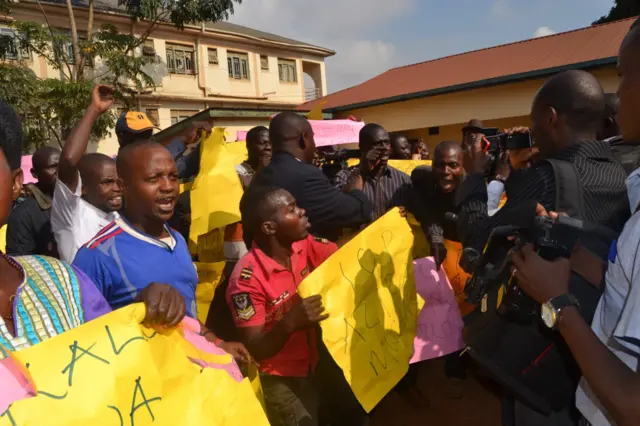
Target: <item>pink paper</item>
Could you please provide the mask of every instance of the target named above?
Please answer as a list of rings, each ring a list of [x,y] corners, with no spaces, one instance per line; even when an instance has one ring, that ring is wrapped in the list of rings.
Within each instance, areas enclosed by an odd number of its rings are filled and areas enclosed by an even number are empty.
[[[36,396],[36,392],[34,384],[26,372],[26,369],[22,366],[10,356],[0,360],[0,390],[0,414],[4,413],[12,403],[31,397]]]
[[[364,123],[346,119],[348,120],[308,120],[311,124],[314,134],[314,139],[317,147],[344,144],[359,142],[359,132],[364,127]],[[247,131],[237,131],[236,137],[236,141],[242,141],[246,140]]]
[[[219,348],[199,334],[200,328],[200,323],[196,320],[189,317],[185,317],[182,322],[184,335],[185,339],[195,347],[201,351],[215,355],[226,355],[227,353],[223,349]],[[235,380],[239,382],[243,381],[243,377],[234,359],[232,359],[231,363],[225,364],[213,363],[202,360],[189,357],[192,362],[203,368],[215,368],[224,370]]]
[[[32,164],[32,155],[28,155],[26,156],[22,156],[21,161],[21,168],[23,172],[23,184],[32,183],[36,182],[36,180],[33,176],[31,172]]]
[[[410,363],[436,358],[461,350],[465,346],[462,339],[463,321],[455,297],[454,292],[444,270],[437,271],[433,257],[414,260],[414,270],[417,293],[425,300],[425,304],[418,317],[416,338],[414,340],[414,351]]]

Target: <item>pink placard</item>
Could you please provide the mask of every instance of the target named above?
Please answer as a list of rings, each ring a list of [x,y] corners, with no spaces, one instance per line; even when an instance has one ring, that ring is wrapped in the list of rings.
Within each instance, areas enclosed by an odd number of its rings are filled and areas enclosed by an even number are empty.
[[[430,257],[414,260],[414,270],[417,293],[425,300],[425,304],[418,317],[416,337],[414,341],[414,351],[410,363],[436,358],[461,350],[465,346],[462,338],[463,322],[456,300],[454,292],[448,279],[443,270],[437,271],[434,259]]]
[[[185,317],[182,322],[184,335],[185,339],[194,346],[201,351],[215,355],[226,355],[227,353],[210,342],[200,335],[200,323],[196,320],[189,317]],[[208,362],[200,359],[189,357],[192,362],[203,368],[214,368],[224,370],[235,380],[240,382],[244,379],[234,359],[232,359],[230,363],[226,364]]]
[[[21,168],[23,172],[23,184],[32,183],[36,182],[36,180],[33,176],[31,172],[32,164],[32,154],[27,156],[22,156],[21,161]]]
[[[364,123],[351,120],[309,120],[313,128],[315,142],[317,147],[353,143],[359,143],[359,131],[364,127]],[[242,141],[246,140],[247,131],[237,131],[236,137],[236,141]]]
[[[23,366],[11,356],[8,356],[0,361],[0,392],[0,414],[4,413],[9,407],[13,403],[36,395],[35,385]]]

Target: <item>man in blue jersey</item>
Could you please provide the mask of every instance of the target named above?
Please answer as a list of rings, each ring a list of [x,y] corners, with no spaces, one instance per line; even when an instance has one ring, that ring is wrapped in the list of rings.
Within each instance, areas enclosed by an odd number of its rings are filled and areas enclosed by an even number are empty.
[[[73,263],[92,278],[111,306],[115,309],[135,302],[150,284],[160,282],[169,284],[185,298],[187,316],[197,318],[195,293],[198,277],[184,238],[176,231],[169,228],[166,221],[172,217],[179,193],[178,172],[174,159],[167,149],[153,141],[139,141],[121,148],[117,161],[118,174],[121,179],[125,203],[121,216],[111,223],[80,249]],[[247,357],[248,353],[242,344],[221,342],[213,333],[207,331],[208,338],[236,357],[242,359]]]

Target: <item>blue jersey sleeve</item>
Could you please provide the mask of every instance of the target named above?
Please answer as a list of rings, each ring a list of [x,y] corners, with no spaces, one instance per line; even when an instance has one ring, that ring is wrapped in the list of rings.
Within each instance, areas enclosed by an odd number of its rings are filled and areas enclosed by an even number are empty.
[[[93,282],[105,299],[110,300],[111,291],[114,280],[110,271],[106,264],[106,256],[98,250],[82,247],[78,252],[72,264],[86,274]]]

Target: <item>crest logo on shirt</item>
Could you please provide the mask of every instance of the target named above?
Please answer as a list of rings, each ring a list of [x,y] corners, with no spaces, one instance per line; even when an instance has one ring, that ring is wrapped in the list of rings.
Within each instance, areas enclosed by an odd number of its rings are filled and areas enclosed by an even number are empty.
[[[309,273],[309,269],[310,268],[306,267],[301,271],[301,276],[304,278]]]
[[[236,314],[238,318],[247,321],[251,319],[256,313],[249,293],[240,293],[232,295],[232,299]]]
[[[289,297],[289,292],[287,291],[283,292],[278,298],[271,301],[271,303],[274,307],[275,306],[279,304]]]

